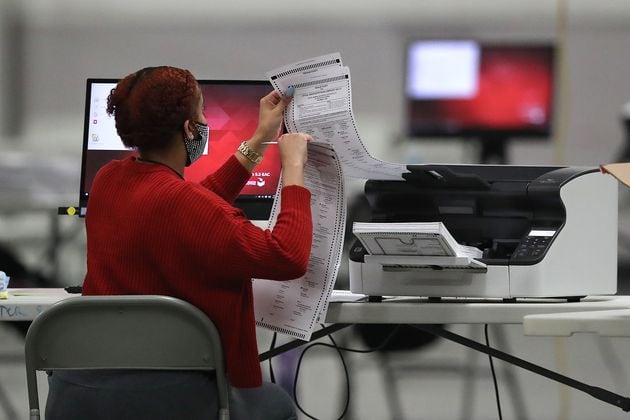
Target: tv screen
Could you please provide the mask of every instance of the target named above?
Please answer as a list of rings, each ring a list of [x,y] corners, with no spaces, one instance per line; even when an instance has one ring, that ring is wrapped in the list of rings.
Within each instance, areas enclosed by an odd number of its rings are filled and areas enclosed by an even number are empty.
[[[198,80],[204,99],[204,111],[210,130],[208,145],[202,157],[189,167],[185,168],[185,180],[198,182],[213,171],[235,152],[240,143],[252,135],[258,123],[259,100],[273,89],[269,81],[215,80]],[[81,215],[85,215],[92,182],[97,171],[105,164],[113,159],[123,159],[136,153],[136,151],[125,147],[116,131],[114,119],[106,113],[107,96],[116,85],[117,79],[88,79],[87,83],[80,196]],[[258,165],[234,204],[241,208],[251,220],[264,220],[268,219],[280,176],[281,164],[279,153],[276,145],[269,145],[262,163]]]
[[[550,135],[553,109],[554,51],[553,46],[538,44],[500,44],[482,43],[471,40],[419,40],[408,43],[405,85],[405,94],[407,106],[407,132],[411,137],[458,136],[498,137],[521,136],[544,137]]]

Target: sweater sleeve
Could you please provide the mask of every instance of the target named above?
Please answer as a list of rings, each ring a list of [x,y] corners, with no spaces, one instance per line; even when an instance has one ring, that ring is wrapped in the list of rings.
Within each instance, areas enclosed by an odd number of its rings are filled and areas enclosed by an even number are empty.
[[[201,181],[200,184],[204,187],[218,195],[229,203],[233,203],[244,186],[246,182],[250,179],[251,175],[247,169],[240,163],[236,157],[232,155],[227,159],[225,163],[214,172]]]
[[[199,268],[213,273],[215,278],[240,281],[245,278],[261,278],[277,280],[287,280],[301,277],[307,271],[312,239],[312,222],[310,204],[310,193],[306,188],[298,186],[288,186],[283,188],[281,196],[281,208],[274,230],[264,230],[254,225],[238,210],[215,198],[210,194],[199,194],[189,190],[181,200],[181,204],[186,206],[186,217],[181,219],[177,224],[184,234],[172,236],[186,239],[182,245],[190,251],[190,260],[202,264]]]

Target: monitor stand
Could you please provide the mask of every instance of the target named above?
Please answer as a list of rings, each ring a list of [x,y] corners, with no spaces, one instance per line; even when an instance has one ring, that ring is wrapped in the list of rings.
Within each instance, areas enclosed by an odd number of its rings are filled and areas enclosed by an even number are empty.
[[[479,137],[480,146],[479,157],[479,162],[483,164],[507,164],[507,158],[506,147],[509,140],[508,137],[499,135],[485,135]]]

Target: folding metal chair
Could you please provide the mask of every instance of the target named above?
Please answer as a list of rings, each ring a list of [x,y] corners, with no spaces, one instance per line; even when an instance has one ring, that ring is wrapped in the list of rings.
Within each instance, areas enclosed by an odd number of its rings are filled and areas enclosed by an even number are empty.
[[[38,316],[31,325],[26,336],[25,349],[30,420],[40,419],[36,370],[89,369],[207,370],[215,371],[219,406],[218,419],[229,420],[229,409],[228,402],[229,386],[225,372],[223,352],[219,334],[211,320],[199,309],[180,299],[163,296],[80,296],[59,302]]]

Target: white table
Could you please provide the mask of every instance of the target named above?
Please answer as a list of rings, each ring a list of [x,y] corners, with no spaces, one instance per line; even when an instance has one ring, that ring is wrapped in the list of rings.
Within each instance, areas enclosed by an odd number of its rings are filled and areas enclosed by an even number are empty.
[[[396,298],[382,302],[356,303],[330,303],[326,321],[333,323],[440,324],[524,324],[526,335],[569,335],[575,332],[593,332],[603,335],[630,337],[630,296],[595,296],[584,299],[580,302],[569,302],[557,300],[524,300],[514,303],[507,303],[500,300],[495,301],[466,299],[443,300],[437,303],[431,302],[427,299],[411,298]],[[451,341],[489,355],[584,392],[599,400],[620,408],[625,411],[630,411],[630,398],[578,381],[514,356],[432,325],[420,325],[416,327]]]
[[[461,299],[444,299],[439,302],[431,302],[427,299],[401,297],[386,299],[382,302],[364,302],[342,303],[331,302],[325,322],[332,323],[440,324],[523,324],[525,320],[541,320],[537,324],[531,323],[526,334],[537,335],[537,328],[542,328],[546,319],[572,314],[589,314],[592,320],[598,319],[598,315],[614,311],[618,314],[626,311],[630,318],[630,296],[595,296],[586,298],[579,302],[567,302],[563,300],[526,299],[513,303],[507,303],[500,300]],[[630,336],[629,327],[627,336]]]
[[[586,311],[559,313],[531,314],[524,317],[524,330],[526,335],[553,336],[569,336],[575,333],[595,333],[602,336],[613,337],[630,337],[630,309],[607,309],[609,310]]]
[[[506,303],[500,300],[458,299],[444,299],[440,302],[429,302],[428,299],[403,297],[386,298],[381,302],[336,302],[338,294],[333,293],[333,298],[329,306],[325,323],[355,324],[359,323],[410,324],[524,324],[526,335],[569,335],[574,332],[600,332],[604,335],[630,336],[630,296],[598,296],[588,297],[579,302],[568,302],[561,300],[527,299],[514,303]],[[0,321],[26,321],[31,320],[56,302],[78,294],[71,294],[60,288],[47,288],[45,289],[9,289],[8,299],[0,300]]]
[[[469,299],[456,299],[431,302],[427,299],[401,297],[386,299],[382,302],[330,302],[325,322],[338,329],[345,324],[369,323],[400,324],[524,324],[526,334],[537,335],[569,335],[574,332],[596,332],[603,335],[630,336],[630,296],[596,296],[586,298],[579,302],[533,299],[510,303],[499,300],[493,301]],[[603,389],[590,386],[497,350],[433,325],[420,326],[432,333],[457,343],[490,355],[587,393],[600,400],[619,407],[626,411],[630,411],[630,399]],[[68,293],[63,289],[10,289],[8,299],[0,300],[0,321],[30,321],[56,302],[78,295]]]
[[[31,321],[38,315],[55,303],[69,297],[79,295],[67,293],[63,288],[45,288],[41,289],[9,289],[8,298],[0,300],[0,321]]]

